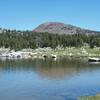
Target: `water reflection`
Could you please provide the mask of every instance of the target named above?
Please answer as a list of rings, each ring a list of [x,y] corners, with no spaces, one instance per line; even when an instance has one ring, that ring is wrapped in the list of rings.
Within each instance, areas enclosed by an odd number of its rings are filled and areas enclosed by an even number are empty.
[[[12,100],[76,100],[76,98],[80,96],[93,95],[100,92],[100,64],[92,64],[87,62],[87,60],[79,59],[71,59],[63,58],[55,61],[56,60],[51,59],[41,60],[43,59],[38,60],[40,59],[31,60],[33,59],[25,60],[0,60],[0,99],[3,100]]]
[[[65,77],[70,77],[79,73],[82,72],[90,71],[90,72],[94,70],[94,69],[98,70],[100,68],[100,64],[95,64],[97,65],[89,63],[80,59],[68,59],[62,58],[64,59],[59,59],[55,61],[52,59],[48,59],[44,60],[40,59],[41,60],[37,59],[33,60],[32,59],[26,60],[3,60],[5,61],[0,60],[0,72],[4,71],[8,72],[27,71],[32,71],[37,73],[41,76],[39,77],[45,78],[58,79],[62,78],[61,79]]]

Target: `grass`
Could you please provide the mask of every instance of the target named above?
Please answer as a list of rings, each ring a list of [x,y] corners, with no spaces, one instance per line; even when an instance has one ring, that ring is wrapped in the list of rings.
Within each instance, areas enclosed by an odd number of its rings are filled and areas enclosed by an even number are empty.
[[[93,49],[88,48],[90,47],[83,47],[79,48],[73,47],[67,47],[65,48],[59,47],[55,49],[47,48],[39,48],[36,50],[33,51],[37,53],[36,56],[38,57],[42,57],[42,55],[48,55],[46,56],[51,57],[51,55],[56,55],[58,57],[71,57],[69,56],[74,57],[100,57],[100,47],[96,47]],[[34,55],[33,56],[34,58]]]
[[[64,50],[64,48],[60,49],[56,49],[56,50],[52,52],[57,55],[61,55],[64,56],[62,55],[71,56],[87,56],[85,57],[94,56],[100,56],[100,47],[95,47],[94,49],[86,48],[83,47],[81,48],[70,47],[72,48],[68,47],[70,48],[66,47]]]
[[[95,95],[97,96],[92,96],[80,97],[79,100],[100,100],[100,95]]]
[[[58,57],[71,57],[69,56],[74,57],[100,57],[100,47],[96,47],[93,49],[90,48],[86,46],[80,48],[76,47],[78,48],[74,47],[68,47],[64,48],[62,47],[58,47],[55,49],[49,48],[51,47],[43,48],[39,48],[35,49],[32,51],[33,53],[32,57],[34,58],[34,56],[38,58],[41,57],[39,58],[43,58],[43,55],[47,55],[49,57],[53,56],[51,55],[56,55]],[[4,51],[1,47],[0,53],[8,51],[6,52],[9,52],[9,48],[6,50],[4,47]],[[26,50],[27,52],[27,49]],[[35,53],[37,54],[34,54]]]

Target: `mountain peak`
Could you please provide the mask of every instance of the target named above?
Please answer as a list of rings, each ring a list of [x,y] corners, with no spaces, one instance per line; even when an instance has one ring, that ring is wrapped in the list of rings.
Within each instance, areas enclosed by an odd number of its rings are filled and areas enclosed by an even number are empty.
[[[93,31],[91,30],[83,29],[79,27],[73,25],[61,23],[62,22],[48,22],[44,23],[40,25],[32,31],[37,32],[42,32],[40,33],[46,32],[56,34],[91,34],[100,33],[100,32]]]
[[[72,28],[74,28],[74,26],[65,24],[60,22],[46,22],[48,23],[44,23],[38,26],[34,31],[37,32],[46,32],[50,33],[63,34],[70,33],[71,34],[76,33],[74,29],[73,31]]]

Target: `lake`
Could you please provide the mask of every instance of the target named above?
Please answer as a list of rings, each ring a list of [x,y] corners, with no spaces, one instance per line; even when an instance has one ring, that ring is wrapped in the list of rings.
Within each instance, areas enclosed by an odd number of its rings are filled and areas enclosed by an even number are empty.
[[[26,60],[0,60],[0,100],[78,100],[78,97],[83,96],[95,95],[99,93],[100,93],[100,64],[96,63],[98,64],[88,63],[87,61],[79,59],[71,59],[64,58],[56,60],[52,59],[45,59],[47,60],[40,59],[30,60],[32,59]]]

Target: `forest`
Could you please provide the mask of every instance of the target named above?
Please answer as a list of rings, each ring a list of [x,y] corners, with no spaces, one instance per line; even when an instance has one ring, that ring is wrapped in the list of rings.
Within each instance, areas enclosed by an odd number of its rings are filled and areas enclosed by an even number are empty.
[[[0,35],[0,47],[11,48],[9,49],[19,50],[25,48],[29,48],[34,49],[39,47],[43,48],[44,47],[50,47],[54,49],[55,48],[58,46],[60,46],[64,48],[67,47],[81,47],[87,44],[88,44],[90,48],[94,48],[95,46],[100,47],[100,34],[96,35],[92,35],[80,34],[67,35],[63,34],[62,35],[49,33],[38,33],[31,31],[20,31],[12,30],[14,31],[8,30],[1,32]]]

